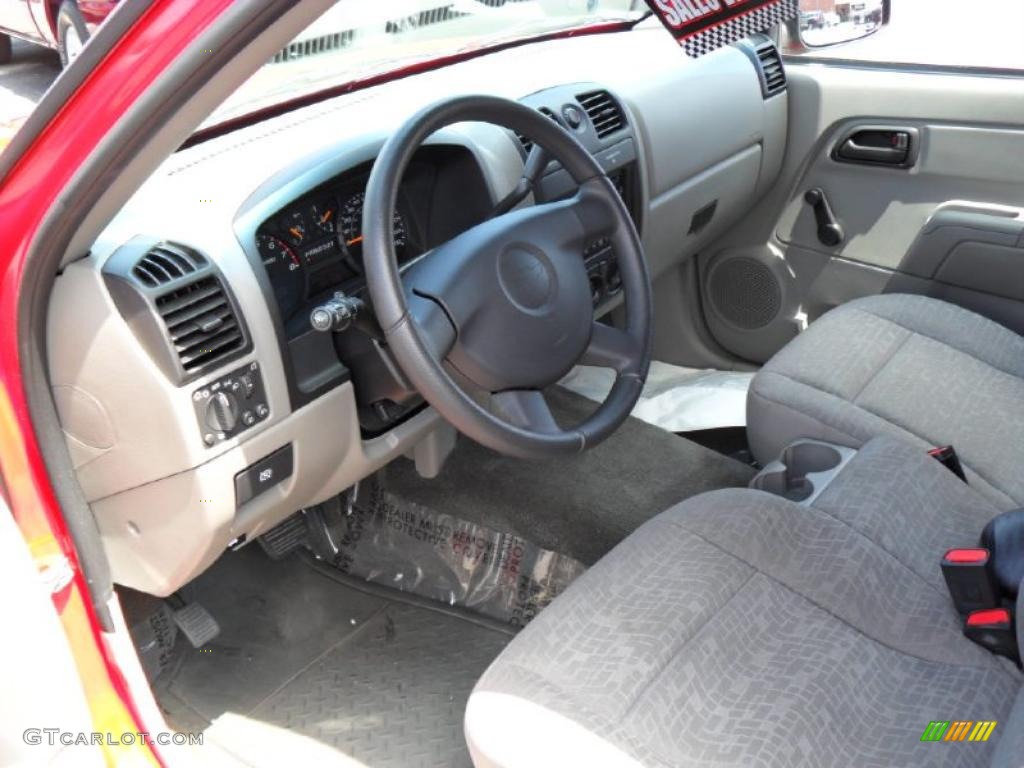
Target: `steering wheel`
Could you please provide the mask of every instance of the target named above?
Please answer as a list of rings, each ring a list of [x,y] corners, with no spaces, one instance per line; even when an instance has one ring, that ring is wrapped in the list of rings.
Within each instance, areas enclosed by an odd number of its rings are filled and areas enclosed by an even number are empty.
[[[597,162],[578,141],[543,114],[516,102],[496,97],[466,96],[446,99],[415,114],[385,144],[372,169],[364,201],[363,256],[365,275],[374,312],[397,364],[426,401],[460,432],[498,452],[527,459],[580,452],[604,440],[625,420],[638,399],[649,368],[651,352],[652,303],[650,281],[638,235],[626,207]],[[430,251],[400,272],[395,252],[393,222],[399,184],[413,154],[427,137],[449,124],[475,120],[511,129],[535,141],[521,186],[543,170],[550,152],[580,187],[569,199],[516,209],[487,220]],[[563,430],[555,421],[541,391],[561,379],[578,363],[611,368],[616,372],[615,384],[600,407],[579,426]],[[625,300],[625,329],[621,330],[594,320],[591,292],[583,255],[585,246],[603,237],[609,237],[618,260]]]

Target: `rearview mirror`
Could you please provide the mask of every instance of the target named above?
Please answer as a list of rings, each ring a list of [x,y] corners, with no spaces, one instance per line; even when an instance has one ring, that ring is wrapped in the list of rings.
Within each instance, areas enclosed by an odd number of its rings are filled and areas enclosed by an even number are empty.
[[[890,0],[800,0],[800,15],[790,23],[790,35],[797,38],[803,46],[810,49],[832,46],[864,38],[878,31],[884,24],[888,23]]]

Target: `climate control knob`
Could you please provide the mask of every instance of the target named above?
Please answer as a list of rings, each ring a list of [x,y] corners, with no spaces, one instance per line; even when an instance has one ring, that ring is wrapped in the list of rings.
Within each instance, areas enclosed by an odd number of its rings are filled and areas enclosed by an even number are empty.
[[[239,406],[235,397],[227,392],[221,391],[211,395],[206,405],[205,420],[210,429],[220,432],[230,432],[237,425],[239,418]]]

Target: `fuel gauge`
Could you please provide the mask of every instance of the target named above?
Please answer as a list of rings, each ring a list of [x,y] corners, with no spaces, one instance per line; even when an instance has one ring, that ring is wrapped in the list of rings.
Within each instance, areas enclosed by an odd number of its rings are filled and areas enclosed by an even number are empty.
[[[335,235],[337,228],[337,206],[333,199],[328,198],[315,202],[311,207],[309,213],[309,219],[312,223],[314,231],[317,236],[331,236]]]

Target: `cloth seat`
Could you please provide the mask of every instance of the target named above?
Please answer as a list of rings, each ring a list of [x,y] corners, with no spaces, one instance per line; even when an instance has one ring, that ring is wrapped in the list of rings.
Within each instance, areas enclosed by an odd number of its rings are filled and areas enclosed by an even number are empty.
[[[770,360],[753,379],[748,397],[748,434],[753,453],[763,464],[776,458],[785,446],[804,436],[855,447],[877,435],[891,435],[924,447],[954,444],[972,484],[1003,510],[1024,506],[1024,383],[1024,338],[1006,328],[957,306],[927,297],[892,294],[851,301],[824,315]]]
[[[464,729],[477,768],[559,765],[641,766],[1019,766],[1024,761],[1022,672],[964,638],[937,565],[945,547],[973,543],[996,508],[921,451],[896,439],[872,439],[810,507],[757,491],[729,489],[691,498],[649,521],[582,576],[514,639],[478,682],[467,707]],[[989,743],[922,743],[923,730],[934,720],[999,721]]]

